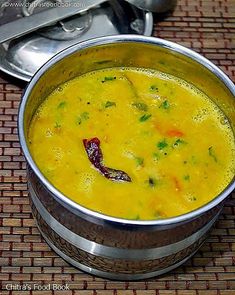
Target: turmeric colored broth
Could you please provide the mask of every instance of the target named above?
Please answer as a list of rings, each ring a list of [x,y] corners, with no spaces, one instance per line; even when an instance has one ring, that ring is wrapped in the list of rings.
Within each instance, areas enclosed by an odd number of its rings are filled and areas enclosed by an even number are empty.
[[[60,86],[45,100],[36,113],[31,123],[29,134],[29,142],[31,153],[40,170],[52,184],[69,198],[86,207],[105,214],[121,218],[146,220],[172,217],[189,212],[207,203],[220,193],[232,179],[234,175],[235,144],[233,134],[228,121],[220,110],[208,97],[193,86],[177,78],[156,71],[133,68],[110,68],[89,73],[72,80]],[[114,181],[107,178],[91,163],[82,140],[95,138],[99,138],[105,166],[124,171],[131,178],[131,182]]]

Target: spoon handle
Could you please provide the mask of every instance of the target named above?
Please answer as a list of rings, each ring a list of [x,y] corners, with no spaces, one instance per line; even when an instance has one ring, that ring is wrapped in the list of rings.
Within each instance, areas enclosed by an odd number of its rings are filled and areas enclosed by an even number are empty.
[[[67,6],[53,8],[25,17],[19,19],[0,26],[0,43],[2,43],[22,36],[54,23],[63,19],[88,10],[108,0],[80,0],[78,1],[66,1]]]

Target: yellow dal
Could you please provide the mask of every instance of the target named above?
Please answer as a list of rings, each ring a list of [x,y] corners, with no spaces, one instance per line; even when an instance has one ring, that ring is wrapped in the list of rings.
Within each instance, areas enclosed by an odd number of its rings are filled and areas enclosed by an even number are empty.
[[[67,197],[88,208],[112,216],[130,219],[157,219],[180,215],[193,210],[207,203],[221,192],[232,179],[234,175],[234,163],[235,147],[233,134],[228,121],[220,110],[208,97],[193,86],[177,78],[156,71],[131,68],[113,68],[92,72],[72,80],[58,87],[44,102],[34,116],[29,133],[29,146],[35,162],[48,180]],[[124,171],[131,177],[132,182],[116,182],[104,177],[90,162],[83,144],[83,140],[96,137],[100,139],[105,166]]]

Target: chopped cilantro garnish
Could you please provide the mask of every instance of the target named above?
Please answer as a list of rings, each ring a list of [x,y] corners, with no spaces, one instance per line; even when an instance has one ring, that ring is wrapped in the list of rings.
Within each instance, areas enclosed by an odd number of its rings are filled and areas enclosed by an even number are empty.
[[[89,113],[88,112],[84,112],[79,116],[77,117],[76,122],[77,125],[81,125],[83,121],[85,121],[89,119]]]
[[[190,181],[190,175],[184,175],[183,179],[186,181]]]
[[[162,108],[166,110],[170,108],[170,104],[167,99],[166,101],[165,99],[164,103],[163,101],[159,107],[160,108]]]
[[[139,110],[141,111],[145,111],[145,113],[148,109],[148,107],[145,103],[139,102],[136,102],[132,103],[132,105],[133,106]]]
[[[89,113],[87,112],[83,112],[81,115],[81,119],[84,120],[88,120],[89,118]]]
[[[102,83],[104,83],[110,81],[116,80],[116,77],[108,76],[109,77],[104,77],[104,80],[103,78]]]
[[[135,157],[135,159],[138,167],[139,166],[143,166],[144,163],[144,159],[140,157]]]
[[[174,142],[173,147],[178,147],[179,145],[187,143],[185,141],[181,139],[178,139]]]
[[[159,150],[161,150],[167,147],[168,147],[168,142],[167,144],[166,139],[163,140],[157,143],[157,146]]]
[[[148,120],[152,115],[150,114],[145,114],[139,118],[140,123],[141,122],[144,122]]]
[[[149,89],[152,91],[158,91],[158,87],[155,85],[151,85]]]
[[[63,100],[62,103],[61,101],[57,107],[59,109],[64,108],[66,104],[65,100],[64,102]]]
[[[158,161],[160,159],[160,155],[157,153],[153,153],[153,157],[155,161]]]
[[[57,121],[55,124],[55,128],[61,128],[61,123],[60,125]]]
[[[108,107],[116,106],[116,103],[111,101],[107,101],[105,104],[105,108],[110,108]]]
[[[79,125],[83,122],[82,121],[81,117],[77,117],[76,122],[77,125]]]

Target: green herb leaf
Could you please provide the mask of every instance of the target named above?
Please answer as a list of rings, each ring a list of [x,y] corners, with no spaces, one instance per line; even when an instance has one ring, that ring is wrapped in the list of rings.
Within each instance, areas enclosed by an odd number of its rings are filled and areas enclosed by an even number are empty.
[[[83,112],[81,115],[81,119],[84,120],[88,120],[89,118],[89,113],[87,112]]]
[[[81,125],[82,121],[81,117],[77,117],[76,122],[77,125]]]
[[[185,141],[181,139],[178,139],[174,142],[173,147],[177,147],[182,144],[186,144],[186,142]]]
[[[150,114],[145,114],[139,118],[140,123],[141,122],[144,122],[148,120],[152,115]]]
[[[57,122],[56,122],[54,127],[57,128],[61,128],[61,124],[60,124]]]
[[[160,159],[160,155],[157,153],[153,153],[153,155],[154,161],[158,161]]]
[[[160,108],[164,108],[162,109],[168,110],[170,107],[170,102],[169,104],[168,100],[166,100],[163,102],[162,103],[159,107]]]
[[[216,162],[218,162],[217,158],[214,151],[213,147],[211,147],[213,146],[209,147],[208,152],[210,157],[211,156],[214,160]]]
[[[184,175],[183,179],[186,181],[190,181],[190,175]]]
[[[144,163],[144,159],[140,157],[135,157],[136,162],[137,166],[143,166]]]
[[[167,144],[166,139],[163,140],[157,143],[157,146],[159,150],[163,150],[164,148],[168,147],[168,142]]]
[[[151,85],[149,89],[151,90],[149,91],[158,91],[158,87],[155,85]]]
[[[134,102],[136,103],[132,103],[132,107],[133,106],[136,108],[141,111],[145,111],[145,113],[148,109],[148,107],[145,103],[139,102]]]
[[[112,81],[116,80],[116,77],[108,76],[109,77],[104,77],[104,80],[103,78],[102,83],[109,82],[107,81]]]
[[[79,116],[77,117],[76,122],[77,125],[81,125],[82,123],[83,122],[89,119],[89,113],[88,112],[84,112]]]
[[[108,107],[116,106],[116,103],[115,102],[107,101],[105,104],[105,108],[110,108]]]
[[[62,102],[61,101],[57,107],[59,109],[61,109],[65,107],[66,103],[67,102],[63,101]]]

